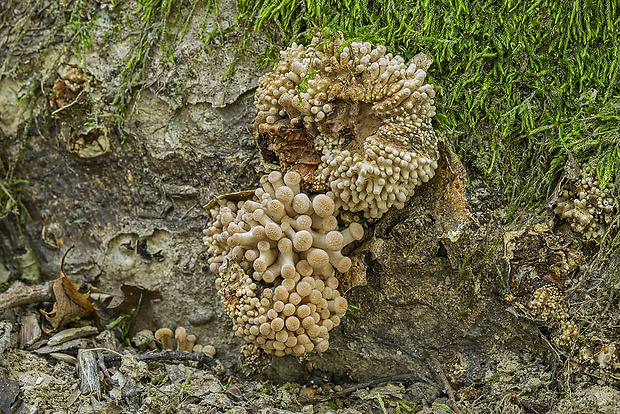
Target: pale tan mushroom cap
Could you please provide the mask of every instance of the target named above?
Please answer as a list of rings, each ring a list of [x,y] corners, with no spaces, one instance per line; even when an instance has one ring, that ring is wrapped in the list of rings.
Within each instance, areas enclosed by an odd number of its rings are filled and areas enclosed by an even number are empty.
[[[155,333],[155,339],[159,340],[161,342],[163,350],[171,350],[173,349],[172,342],[173,333],[171,329],[167,328],[160,328],[162,329],[158,329]]]

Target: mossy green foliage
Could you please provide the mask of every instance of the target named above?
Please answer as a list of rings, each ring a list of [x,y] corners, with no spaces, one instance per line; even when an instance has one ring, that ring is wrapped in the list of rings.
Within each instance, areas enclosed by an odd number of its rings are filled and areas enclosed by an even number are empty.
[[[309,42],[316,29],[341,30],[350,38],[385,44],[389,50],[408,59],[422,51],[435,61],[428,74],[438,93],[436,127],[473,172],[494,180],[504,188],[512,208],[523,204],[534,205],[544,201],[571,152],[579,162],[596,166],[601,180],[618,179],[620,163],[620,89],[620,5],[616,2],[580,1],[486,1],[472,2],[464,0],[435,1],[351,0],[340,1],[318,0],[240,0],[238,9],[241,22],[279,34],[282,43]]]
[[[17,220],[19,227],[25,218],[26,211],[21,204],[19,197],[19,193],[22,185],[28,182],[15,175],[15,170],[23,152],[25,143],[25,139],[22,138],[20,145],[14,153],[10,154],[8,150],[9,139],[0,134],[0,220],[12,214]]]

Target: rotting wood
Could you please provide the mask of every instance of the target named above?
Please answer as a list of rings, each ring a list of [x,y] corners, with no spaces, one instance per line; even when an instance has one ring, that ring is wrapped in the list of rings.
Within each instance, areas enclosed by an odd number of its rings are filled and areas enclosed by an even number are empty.
[[[0,312],[2,312],[12,308],[33,303],[44,302],[52,302],[54,298],[52,287],[54,281],[49,281],[45,283],[31,286],[28,286],[17,280],[8,290],[0,295]]]
[[[31,313],[26,315],[21,318],[20,339],[20,349],[23,349],[32,345],[38,340],[40,339],[42,332],[39,323],[39,316]]]
[[[61,344],[67,342],[71,340],[85,337],[95,335],[100,331],[96,327],[92,326],[82,326],[84,327],[66,329],[56,334],[50,338],[47,343],[48,346],[53,346]]]
[[[198,354],[179,351],[163,351],[163,352],[152,354],[137,354],[133,356],[139,361],[153,361],[157,360],[164,361],[177,361],[181,362],[186,361],[195,361],[199,363],[199,365],[207,365],[211,367],[217,366],[217,361],[209,356],[202,353]],[[122,357],[122,353],[116,353],[112,354],[104,354],[103,359],[105,363],[115,362],[120,361]]]
[[[100,383],[98,375],[97,356],[98,350],[80,349],[78,352],[78,370],[80,382],[80,390],[83,395],[86,395],[94,393],[98,395],[100,394]]]
[[[413,383],[422,379],[419,375],[412,373],[403,374],[383,377],[355,385],[337,392],[326,395],[317,395],[309,397],[298,397],[297,400],[300,404],[314,403],[319,402],[326,401],[337,398],[343,398],[356,391],[364,388],[373,387],[386,382],[405,382],[409,381]]]

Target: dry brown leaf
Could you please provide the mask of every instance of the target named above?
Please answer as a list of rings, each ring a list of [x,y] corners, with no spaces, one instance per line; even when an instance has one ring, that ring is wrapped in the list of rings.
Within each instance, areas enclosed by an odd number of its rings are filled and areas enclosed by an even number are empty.
[[[84,293],[79,293],[79,284],[74,283],[71,279],[64,271],[64,261],[67,254],[71,249],[71,247],[62,258],[61,266],[60,277],[54,281],[52,289],[56,300],[51,311],[47,312],[41,309],[42,313],[54,328],[50,330],[46,330],[48,333],[54,331],[70,322],[77,320],[85,316],[94,316],[97,320],[100,319],[96,309],[89,301],[90,292]]]
[[[116,293],[106,308],[117,314],[132,314],[132,319],[130,327],[127,333],[130,337],[141,330],[146,329],[153,331],[157,328],[155,319],[154,319],[151,305],[151,301],[157,299],[162,299],[162,295],[160,291],[156,290],[150,290],[140,286],[127,283],[125,283],[118,288]]]
[[[150,290],[138,285],[134,285],[129,283],[123,283],[118,289],[116,293],[106,308],[113,310],[118,313],[128,313],[133,309],[137,309],[140,305],[144,305],[146,301],[157,299],[162,299],[162,295],[160,291],[156,290]]]

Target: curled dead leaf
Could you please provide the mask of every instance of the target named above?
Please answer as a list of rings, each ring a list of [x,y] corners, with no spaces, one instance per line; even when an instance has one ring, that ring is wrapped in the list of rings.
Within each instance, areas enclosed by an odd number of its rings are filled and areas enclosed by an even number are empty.
[[[151,301],[157,299],[163,299],[161,292],[157,290],[150,290],[141,286],[125,283],[120,286],[109,304],[107,305],[107,309],[118,315],[131,315],[131,319],[125,333],[132,338],[138,332],[145,329],[152,331],[156,330],[156,322],[153,316]]]
[[[53,306],[52,310],[48,312],[41,310],[41,312],[51,324],[53,329],[49,330],[44,329],[49,333],[71,322],[87,316],[93,316],[97,322],[101,317],[97,314],[97,310],[89,300],[90,292],[82,293],[79,292],[79,284],[74,283],[70,277],[64,271],[64,262],[68,252],[73,248],[73,246],[64,254],[61,265],[60,277],[54,281],[52,288],[56,301]]]

